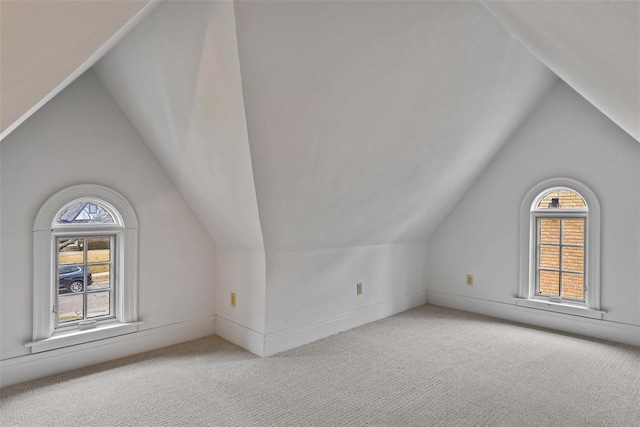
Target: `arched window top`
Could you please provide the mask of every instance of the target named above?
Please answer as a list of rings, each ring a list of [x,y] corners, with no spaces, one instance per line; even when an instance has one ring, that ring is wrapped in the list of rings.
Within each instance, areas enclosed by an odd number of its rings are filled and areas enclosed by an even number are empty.
[[[139,227],[137,217],[129,202],[121,195],[110,189],[102,186],[91,184],[81,184],[63,189],[48,199],[41,208],[36,217],[33,231],[49,231],[53,228],[82,227],[88,224],[94,227],[114,226],[126,229],[135,229]],[[100,222],[101,219],[109,222]],[[83,208],[86,212],[82,213]]]
[[[76,225],[81,224],[102,224],[119,225],[120,222],[118,216],[112,207],[109,206],[103,201],[95,199],[82,199],[80,200],[75,200],[63,207],[55,216],[53,226],[59,225],[72,224]]]
[[[567,187],[555,187],[544,190],[536,197],[532,205],[532,210],[545,210],[549,209],[572,210],[588,210],[588,206],[583,196],[577,192]]]

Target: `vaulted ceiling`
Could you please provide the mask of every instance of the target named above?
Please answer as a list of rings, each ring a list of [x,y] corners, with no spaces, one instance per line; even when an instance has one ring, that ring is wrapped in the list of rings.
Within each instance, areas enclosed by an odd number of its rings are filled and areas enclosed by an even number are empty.
[[[386,243],[427,238],[549,90],[558,75],[635,138],[639,139],[640,12],[639,3],[607,2],[597,6],[568,1],[554,7],[545,2],[314,2],[241,1],[233,2],[162,2],[95,65],[95,72],[147,143],[219,246],[286,251]],[[108,22],[116,33],[143,10],[144,4],[122,9]],[[40,96],[61,84],[58,74],[23,75],[38,80]],[[19,87],[6,102],[29,106],[38,97]],[[67,31],[78,39],[91,30],[78,23]],[[74,49],[74,43],[58,43],[58,49]],[[57,59],[44,56],[40,60],[56,63]],[[3,107],[5,86],[3,52]],[[3,49],[6,40],[3,14]]]
[[[529,49],[555,73],[628,133],[640,142],[640,1],[504,1],[482,0],[483,4]]]
[[[479,3],[433,2],[388,3],[260,2],[207,3],[165,3],[97,64],[96,71],[110,93],[140,131],[219,245],[282,251],[341,247],[424,239],[453,206],[555,80],[555,76],[507,32]]]
[[[279,251],[375,244],[425,238],[449,211],[554,81],[555,76],[509,34],[478,2],[240,2],[236,4],[239,52],[246,112],[256,186],[266,249]]]
[[[131,27],[148,13],[155,4],[155,0],[105,1],[48,1],[38,0],[4,1],[0,2],[0,62],[1,66],[0,81],[0,140],[90,66]]]

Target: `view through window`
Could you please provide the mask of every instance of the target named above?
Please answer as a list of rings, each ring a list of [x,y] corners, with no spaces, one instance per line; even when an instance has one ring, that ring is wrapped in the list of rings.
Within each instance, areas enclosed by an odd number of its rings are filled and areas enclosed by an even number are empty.
[[[535,208],[536,222],[537,251],[536,262],[536,295],[583,301],[585,300],[585,256],[586,250],[585,237],[587,206],[583,198],[577,193],[568,189],[555,189],[545,193]]]
[[[57,236],[56,241],[58,250],[57,257],[57,325],[69,325],[83,320],[114,317],[114,284],[112,279],[113,275],[113,252],[115,236]]]

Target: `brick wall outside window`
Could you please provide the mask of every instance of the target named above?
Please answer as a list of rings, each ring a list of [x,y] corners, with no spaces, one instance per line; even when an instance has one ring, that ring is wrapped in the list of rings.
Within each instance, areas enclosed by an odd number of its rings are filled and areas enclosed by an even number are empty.
[[[538,289],[541,294],[584,300],[585,219],[581,218],[540,218],[538,224],[539,239],[538,256]],[[582,209],[586,207],[583,198],[573,191],[565,190],[558,190],[545,195],[539,204],[537,209],[545,209],[553,207],[553,198],[557,199],[560,209]]]

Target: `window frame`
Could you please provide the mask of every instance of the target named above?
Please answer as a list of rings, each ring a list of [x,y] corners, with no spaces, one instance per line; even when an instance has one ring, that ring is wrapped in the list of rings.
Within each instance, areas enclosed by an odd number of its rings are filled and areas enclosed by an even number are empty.
[[[561,177],[548,179],[534,186],[525,196],[521,205],[520,230],[520,279],[518,297],[516,301],[517,305],[533,308],[586,317],[601,319],[606,312],[600,309],[600,204],[594,192],[584,184],[571,178]],[[584,218],[585,222],[584,237],[585,257],[584,276],[584,301],[559,297],[553,297],[537,294],[538,258],[538,218]],[[537,209],[537,205],[544,196],[555,189],[567,189],[577,193],[584,199],[588,209]]]
[[[531,211],[532,218],[531,227],[536,227],[532,234],[536,240],[532,245],[532,251],[531,256],[535,257],[533,261],[535,266],[532,278],[535,282],[534,297],[545,299],[552,301],[560,301],[587,305],[588,276],[587,265],[589,265],[588,242],[588,231],[589,217],[588,206],[584,209],[562,209],[555,208],[543,209],[535,208],[546,195],[557,190],[572,190],[566,187],[555,187],[542,191],[532,204]],[[575,245],[563,243],[562,239],[563,235],[563,229],[562,222],[566,219],[581,219],[584,221],[583,244],[582,246],[584,255],[582,273],[583,277],[583,299],[579,300],[562,296],[562,273],[567,272],[563,267],[563,248],[575,246]],[[541,219],[558,219],[560,222],[560,240],[557,246],[559,247],[559,265],[558,269],[560,284],[559,290],[560,296],[545,295],[540,290],[540,270],[552,271],[556,271],[549,268],[540,267],[540,247],[543,245],[553,245],[540,242],[540,235],[541,231],[540,226]]]
[[[83,327],[89,326],[94,320],[96,325],[112,319],[117,318],[117,308],[115,302],[117,298],[117,242],[121,234],[105,227],[92,227],[86,224],[87,232],[70,233],[65,230],[56,230],[52,231],[56,251],[56,255],[59,254],[57,247],[59,239],[68,237],[75,238],[81,237],[87,240],[83,249],[83,258],[82,267],[84,272],[85,271],[98,263],[90,263],[88,259],[88,240],[95,237],[109,238],[110,242],[110,258],[108,262],[101,262],[97,265],[109,265],[109,288],[106,290],[102,289],[90,290],[86,284],[81,294],[83,297],[83,319],[66,322],[61,323],[59,318],[60,296],[56,283],[54,283],[54,290],[56,288],[54,305],[56,309],[54,319],[55,323],[54,328],[55,331],[66,331],[77,329],[79,324],[83,322]],[[88,299],[90,294],[109,292],[110,297],[109,306],[109,314],[100,316],[88,317]],[[59,269],[66,267],[66,264],[61,265],[57,256],[54,259],[54,275],[56,271],[59,278]],[[86,273],[84,280],[86,281]]]
[[[33,231],[34,262],[33,279],[33,326],[32,341],[24,344],[33,353],[92,341],[137,331],[140,324],[138,320],[138,239],[139,224],[137,216],[130,203],[120,194],[106,187],[92,184],[81,184],[66,188],[53,195],[42,205],[35,219]],[[99,321],[82,327],[78,324],[67,327],[56,328],[57,313],[53,312],[57,301],[56,276],[57,237],[61,235],[99,235],[115,235],[113,262],[115,266],[114,277],[114,295],[115,317]],[[93,200],[106,207],[114,217],[115,224],[54,224],[60,211],[70,205],[84,200]]]

